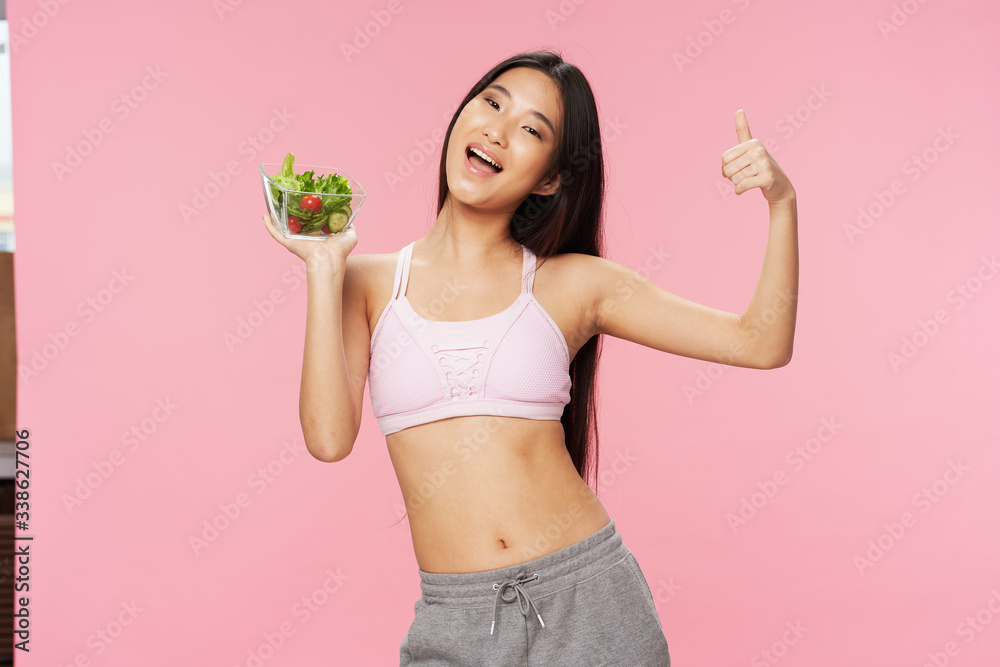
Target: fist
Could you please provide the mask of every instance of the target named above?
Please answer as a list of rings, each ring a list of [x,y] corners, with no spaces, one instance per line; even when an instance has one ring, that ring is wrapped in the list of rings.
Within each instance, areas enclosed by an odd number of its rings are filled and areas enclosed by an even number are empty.
[[[736,131],[739,143],[722,154],[722,175],[734,183],[735,193],[739,195],[753,188],[760,188],[765,198],[771,205],[783,203],[794,198],[795,193],[790,181],[759,140],[752,138],[747,119],[743,109],[738,109],[735,118]]]

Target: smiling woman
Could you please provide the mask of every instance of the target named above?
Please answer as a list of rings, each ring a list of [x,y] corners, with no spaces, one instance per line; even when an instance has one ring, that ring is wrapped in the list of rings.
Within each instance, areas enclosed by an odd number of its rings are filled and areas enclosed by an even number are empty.
[[[559,172],[554,168],[558,155],[562,110],[560,90],[548,75],[534,68],[516,67],[505,71],[464,104],[449,129],[443,155],[447,189],[453,196],[447,200],[450,206],[474,206],[506,213],[509,218],[529,195],[551,195],[559,189]],[[490,178],[504,173],[506,178],[494,181]]]
[[[552,53],[516,55],[489,71],[469,92],[450,123],[442,151],[437,224],[425,241],[411,243],[399,253],[390,297],[372,331],[370,381],[372,405],[386,438],[407,504],[423,592],[415,607],[416,616],[400,647],[401,665],[471,664],[596,664],[595,645],[605,652],[602,664],[670,665],[668,646],[648,585],[639,566],[598,499],[583,480],[596,471],[596,425],[593,420],[594,376],[600,341],[594,334],[595,311],[581,290],[579,257],[600,255],[600,223],[604,179],[596,105],[583,73]],[[412,304],[432,303],[449,277],[468,273],[470,289],[448,309],[452,316],[427,319]],[[388,343],[402,334],[416,342],[385,363]],[[506,288],[515,265],[520,273],[520,295],[513,299]],[[443,472],[448,482],[429,493],[423,481]],[[521,256],[519,265],[492,261],[493,254]],[[481,274],[500,276],[501,289],[482,282]],[[403,383],[422,388],[403,396]],[[580,147],[596,147],[580,161]],[[493,483],[476,482],[492,471]]]
[[[603,334],[612,335],[657,350],[751,367],[771,368],[788,362],[797,278],[794,226],[794,190],[738,114],[737,130],[741,143],[724,154],[723,170],[740,192],[759,186],[772,205],[767,264],[747,312],[738,316],[676,297],[630,270],[602,257],[604,170],[600,125],[593,93],[581,70],[551,52],[534,52],[515,55],[494,66],[469,90],[452,117],[442,146],[436,223],[428,233],[392,254],[349,256],[358,241],[353,226],[319,244],[286,238],[265,218],[273,238],[310,263],[300,416],[308,450],[317,460],[340,461],[351,453],[360,428],[365,384],[406,504],[421,588],[412,625],[400,645],[400,665],[670,665],[668,645],[652,594],[642,569],[588,482],[597,479],[596,369]],[[791,304],[779,314],[764,312],[779,291],[791,295]],[[623,294],[614,289],[624,281],[636,287]]]

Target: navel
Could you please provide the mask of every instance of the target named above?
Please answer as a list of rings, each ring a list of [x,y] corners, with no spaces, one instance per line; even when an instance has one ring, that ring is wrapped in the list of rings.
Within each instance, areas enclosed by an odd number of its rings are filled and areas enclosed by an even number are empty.
[[[506,549],[507,547],[507,546],[504,540],[502,539],[499,540],[501,547]]]

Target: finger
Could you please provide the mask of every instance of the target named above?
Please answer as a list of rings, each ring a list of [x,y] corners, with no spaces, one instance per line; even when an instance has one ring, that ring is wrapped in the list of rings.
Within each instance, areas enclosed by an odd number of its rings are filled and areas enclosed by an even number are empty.
[[[760,187],[764,184],[764,180],[758,174],[741,179],[736,185],[735,191],[737,195],[752,189]]]
[[[744,142],[752,138],[747,120],[746,115],[743,109],[739,109],[736,113],[735,120],[736,130],[740,143]]]
[[[739,143],[736,145],[731,147],[724,152],[723,151],[722,157],[723,163],[728,163],[744,155],[748,154],[748,144],[744,143]]]
[[[274,226],[273,221],[268,214],[263,214],[263,218],[267,229],[271,236],[276,240],[284,244],[284,237],[278,229]]]
[[[738,169],[732,168],[729,169],[727,178],[733,182],[737,186],[742,182],[748,179],[757,177],[761,174],[759,167],[756,163],[751,161]]]
[[[730,160],[722,164],[722,175],[727,178],[742,170],[748,166],[754,163],[751,157],[745,152]]]

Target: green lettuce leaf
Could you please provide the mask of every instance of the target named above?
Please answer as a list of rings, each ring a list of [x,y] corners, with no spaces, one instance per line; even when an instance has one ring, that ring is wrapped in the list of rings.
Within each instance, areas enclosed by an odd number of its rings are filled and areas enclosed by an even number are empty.
[[[347,178],[339,174],[322,175],[317,178],[313,170],[309,170],[297,175],[294,172],[294,154],[289,152],[284,159],[281,172],[271,178],[276,184],[285,190],[298,191],[288,193],[287,212],[299,218],[302,224],[302,233],[307,233],[318,229],[329,220],[334,213],[339,214],[333,221],[340,225],[343,216],[351,217],[350,203],[352,192]],[[301,210],[301,198],[309,193],[320,195],[323,205],[319,211],[309,212]],[[281,205],[284,192],[272,186],[272,191],[277,202]]]

